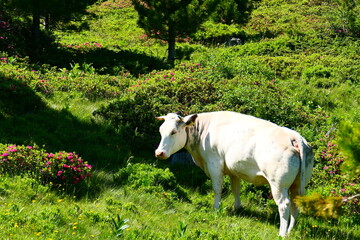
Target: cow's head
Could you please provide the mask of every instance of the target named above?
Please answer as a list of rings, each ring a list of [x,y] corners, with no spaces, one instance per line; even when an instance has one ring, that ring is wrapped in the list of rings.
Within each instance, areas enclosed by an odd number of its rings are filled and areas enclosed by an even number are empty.
[[[185,147],[187,140],[187,134],[185,128],[192,125],[197,117],[197,114],[190,115],[185,117],[181,117],[175,113],[170,113],[165,116],[155,118],[159,120],[164,120],[164,123],[160,127],[159,131],[161,135],[161,141],[158,147],[155,152],[155,157],[162,159],[166,159],[170,157],[174,153]]]

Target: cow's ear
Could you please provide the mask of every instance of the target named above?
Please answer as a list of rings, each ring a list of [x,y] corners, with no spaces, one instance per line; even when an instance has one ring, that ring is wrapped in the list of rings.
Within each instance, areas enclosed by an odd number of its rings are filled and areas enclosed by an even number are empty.
[[[155,119],[160,120],[165,120],[165,116],[158,116],[160,117],[155,117]]]
[[[194,115],[191,115],[184,117],[183,121],[184,121],[187,126],[189,126],[193,124],[194,124],[195,121],[198,116],[197,114],[192,114]]]

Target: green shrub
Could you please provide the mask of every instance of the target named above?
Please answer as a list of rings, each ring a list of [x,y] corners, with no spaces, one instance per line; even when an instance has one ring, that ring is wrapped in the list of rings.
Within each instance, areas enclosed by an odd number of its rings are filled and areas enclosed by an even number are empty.
[[[311,124],[323,119],[322,113],[313,111],[310,109],[305,108],[292,98],[291,93],[277,84],[276,80],[256,79],[246,79],[239,77],[229,81],[228,81],[226,85],[230,90],[224,90],[222,100],[222,108],[251,115],[274,122],[274,123],[292,128],[297,128],[309,124]]]
[[[271,80],[275,78],[275,74],[274,71],[264,64],[257,60],[251,57],[244,56],[241,52],[242,47],[238,48],[234,48],[230,49],[226,48],[215,51],[212,50],[207,52],[202,53],[201,56],[195,56],[194,60],[198,61],[203,67],[209,68],[217,75],[219,80],[222,81],[222,79],[231,79],[235,77],[251,78],[253,79],[260,78],[264,78],[268,80]]]
[[[107,119],[115,126],[126,126],[133,132],[139,133],[137,136],[145,136],[149,139],[153,139],[157,132],[159,124],[155,121],[155,117],[170,112],[175,112],[180,111],[184,114],[216,109],[213,105],[220,97],[217,91],[218,81],[219,77],[210,69],[204,68],[200,65],[190,64],[182,64],[175,69],[156,72],[153,72],[140,78],[135,84],[128,88],[122,97],[103,107],[94,113]]]
[[[1,155],[0,156],[1,160],[0,165],[0,172],[3,174],[8,174],[12,176],[19,175],[28,175],[36,177],[40,176],[40,168],[43,162],[43,157],[45,153],[44,149],[40,149],[37,147],[27,146],[5,145],[0,145],[0,151]]]
[[[335,7],[331,4],[323,3],[320,1],[280,1],[264,0],[257,4],[257,7],[252,11],[250,20],[245,27],[246,31],[258,39],[271,38],[287,34],[293,38],[301,37],[305,35],[316,36],[317,34],[325,32],[328,21],[326,15]]]
[[[12,176],[19,175],[23,176],[24,175],[32,177],[39,180],[44,184],[50,184],[57,187],[63,187],[77,184],[83,181],[90,176],[92,166],[85,162],[75,153],[59,152],[54,154],[52,153],[46,153],[45,150],[35,146],[7,145],[0,145],[0,173],[4,174],[8,174]]]
[[[339,136],[337,140],[342,151],[347,158],[346,162],[342,166],[345,173],[351,176],[360,176],[360,144],[359,146],[360,138],[360,123],[342,122],[340,126],[340,132]]]
[[[352,56],[345,56],[337,55],[337,53],[330,53],[336,56],[316,53],[310,54],[300,54],[292,54],[285,56],[265,56],[257,58],[271,68],[275,72],[277,77],[288,80],[293,80],[296,84],[298,79],[302,79],[305,84],[311,84],[315,87],[316,80],[322,79],[324,83],[329,82],[328,86],[324,87],[335,87],[342,83],[357,84],[360,80],[358,73],[360,68],[359,62]],[[320,84],[318,87],[322,87]]]
[[[162,195],[167,198],[173,199],[174,198],[184,199],[187,200],[188,198],[186,191],[178,184],[174,175],[168,168],[164,169],[157,168],[153,166],[146,164],[137,163],[135,164],[129,164],[124,168],[119,170],[119,172],[114,175],[114,181],[118,182],[123,185],[126,185],[132,188],[143,190],[150,193],[156,193]]]
[[[280,56],[292,53],[293,54],[295,50],[301,46],[299,42],[295,39],[293,39],[289,37],[283,37],[281,38],[264,40],[260,42],[256,42],[250,43],[247,44],[242,46],[236,47],[236,51],[237,50],[239,55],[247,55],[245,56],[254,55],[263,55],[276,56]]]
[[[341,213],[341,209],[340,209],[342,201],[341,197],[326,197],[322,196],[319,194],[312,194],[314,195],[298,197],[295,200],[295,202],[298,206],[301,212],[306,214],[308,215],[326,218],[337,218],[339,217]]]
[[[0,113],[6,116],[9,116],[24,112],[35,112],[41,109],[45,106],[39,97],[28,87],[26,82],[22,81],[22,76],[18,73],[19,75],[15,78],[13,78],[7,74],[7,70],[5,67],[0,74],[0,89],[1,93],[0,98]],[[13,73],[15,76],[16,72],[15,68]],[[30,78],[32,77],[31,72],[28,77]],[[0,67],[3,65],[0,63]],[[10,66],[10,64],[6,64]]]
[[[347,216],[348,220],[355,222],[359,221],[360,213],[360,206],[359,202],[356,198],[347,200],[347,198],[359,193],[360,189],[360,184],[358,176],[349,175],[345,172],[344,172],[342,167],[347,160],[346,158],[340,150],[338,145],[335,140],[334,135],[330,134],[331,135],[326,135],[316,143],[317,147],[315,154],[315,165],[313,171],[313,176],[309,185],[313,187],[310,192],[319,194],[325,197],[330,197],[330,202],[332,197],[336,198],[339,197],[343,197],[342,208],[344,216]],[[338,212],[330,209],[334,214],[335,218],[337,216]],[[315,195],[314,199],[319,199]],[[330,211],[330,215],[326,215],[327,217],[331,216]],[[323,202],[323,199],[318,200]]]
[[[19,97],[13,97],[16,103],[16,99],[29,98],[27,95],[31,94],[32,90],[49,96],[53,95],[55,91],[68,92],[79,92],[85,97],[90,99],[113,98],[118,96],[125,88],[129,86],[130,77],[126,72],[119,76],[99,75],[94,74],[95,68],[90,64],[85,63],[81,64],[75,63],[70,65],[70,69],[63,68],[59,69],[55,67],[50,68],[46,65],[39,67],[29,68],[24,61],[23,63],[19,58],[18,63],[12,64],[8,61],[4,62],[0,62],[0,66],[3,70],[0,76],[5,81],[1,81],[0,89],[7,93],[11,98],[15,93]],[[31,104],[31,101],[26,101],[26,103]]]
[[[339,35],[337,36],[342,36],[351,35],[356,37],[360,37],[360,23],[359,19],[360,9],[360,5],[358,1],[350,0],[338,0],[334,2],[336,3],[335,8],[327,15],[329,19],[330,24],[332,32],[331,32],[334,36]]]
[[[235,111],[251,115],[271,121],[280,125],[296,128],[311,124],[321,125],[325,117],[323,112],[319,109],[312,109],[298,101],[291,90],[287,86],[280,81],[276,80],[275,72],[261,62],[251,57],[241,57],[237,51],[220,50],[219,52],[215,53],[204,54],[199,60],[204,66],[212,69],[219,77],[224,78],[218,88],[221,96],[216,103],[218,109]]]
[[[243,40],[245,39],[245,34],[238,26],[234,25],[228,25],[221,23],[215,23],[211,21],[206,21],[201,27],[193,36],[192,40],[210,44],[225,44],[229,39],[230,38],[234,37],[238,37]]]

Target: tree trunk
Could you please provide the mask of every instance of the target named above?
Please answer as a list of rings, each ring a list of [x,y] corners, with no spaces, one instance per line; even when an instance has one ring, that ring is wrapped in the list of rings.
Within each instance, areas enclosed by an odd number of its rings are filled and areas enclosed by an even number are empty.
[[[35,7],[33,11],[32,31],[32,45],[30,51],[30,56],[29,56],[31,60],[36,60],[40,52],[40,14],[37,8]]]
[[[50,31],[51,29],[51,15],[49,14],[45,14],[44,23],[45,30]]]
[[[169,26],[169,30],[168,49],[168,62],[172,68],[173,66],[174,68],[175,56],[175,38],[176,38],[175,34],[175,30],[170,22]]]

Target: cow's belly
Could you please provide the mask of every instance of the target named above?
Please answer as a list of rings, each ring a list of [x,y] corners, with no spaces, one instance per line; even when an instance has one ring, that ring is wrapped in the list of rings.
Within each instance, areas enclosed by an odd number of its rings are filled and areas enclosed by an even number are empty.
[[[237,162],[230,163],[232,162],[226,164],[225,173],[225,174],[230,175],[234,175],[241,179],[254,184],[257,185],[261,185],[268,184],[267,180],[262,172],[253,161],[237,161]]]
[[[237,175],[239,178],[251,183],[255,185],[261,185],[268,184],[268,183],[267,179],[263,176],[250,176],[241,174],[237,174]]]

